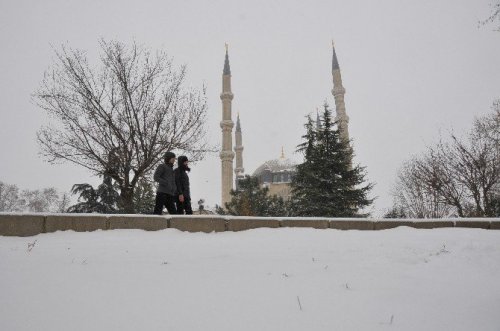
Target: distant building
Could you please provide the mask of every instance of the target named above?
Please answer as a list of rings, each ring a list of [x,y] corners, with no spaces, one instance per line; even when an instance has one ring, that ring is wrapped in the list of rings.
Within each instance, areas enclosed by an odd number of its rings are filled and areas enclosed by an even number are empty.
[[[283,150],[280,158],[267,161],[260,166],[254,171],[253,176],[257,177],[262,187],[269,187],[269,194],[279,196],[288,201],[291,193],[290,184],[295,173],[296,164],[291,160],[285,157]]]
[[[240,118],[238,113],[235,134],[235,144],[233,152],[232,137],[233,127],[235,126],[232,120],[232,101],[234,96],[231,90],[231,75],[228,52],[228,48],[226,43],[226,49],[223,73],[222,78],[222,92],[220,96],[222,103],[222,120],[220,124],[222,131],[222,149],[220,153],[221,163],[221,169],[222,193],[221,206],[230,201],[230,190],[238,187],[238,181],[244,178],[242,134]],[[277,195],[287,200],[290,198],[291,192],[290,184],[295,173],[296,164],[285,156],[282,149],[281,157],[277,159],[266,161],[254,171],[253,176],[257,177],[262,187],[268,187],[270,195]],[[344,100],[345,90],[342,84],[340,69],[334,46],[332,41],[332,71],[333,87],[332,91],[335,101],[336,116],[335,119],[338,123],[341,139],[349,141],[348,125],[349,119],[346,113]],[[233,168],[233,161],[236,157],[236,166]],[[316,123],[319,127],[319,115]]]

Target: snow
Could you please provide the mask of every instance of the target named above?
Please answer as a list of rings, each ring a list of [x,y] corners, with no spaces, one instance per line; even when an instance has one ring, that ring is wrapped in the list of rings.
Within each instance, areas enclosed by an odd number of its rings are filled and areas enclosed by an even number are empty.
[[[359,231],[319,230],[303,228],[259,229],[240,232],[204,233],[189,233],[171,229],[154,232],[135,230],[98,231],[89,233],[59,232],[28,237],[0,237],[0,330],[456,330],[500,330],[500,231],[492,230],[450,228],[426,230],[401,227],[396,229],[377,231]]]

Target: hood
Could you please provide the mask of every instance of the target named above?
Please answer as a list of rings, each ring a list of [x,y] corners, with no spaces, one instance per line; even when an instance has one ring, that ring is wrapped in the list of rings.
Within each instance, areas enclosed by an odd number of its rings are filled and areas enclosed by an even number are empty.
[[[187,157],[188,156],[181,155],[183,156],[179,156],[177,160],[179,168],[184,170],[186,171],[190,171],[190,169],[189,167],[184,165],[184,162],[189,161]]]

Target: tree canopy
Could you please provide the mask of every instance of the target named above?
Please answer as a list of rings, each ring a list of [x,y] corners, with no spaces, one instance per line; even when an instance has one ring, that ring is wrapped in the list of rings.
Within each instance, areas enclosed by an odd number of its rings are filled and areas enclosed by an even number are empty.
[[[35,103],[49,114],[53,122],[38,131],[38,140],[42,153],[50,162],[67,161],[88,169],[95,175],[111,177],[119,186],[121,202],[127,212],[134,212],[133,197],[134,191],[140,179],[151,171],[167,151],[177,150],[195,160],[202,158],[207,148],[205,139],[206,105],[205,91],[184,87],[186,67],[175,68],[171,60],[164,51],[152,51],[135,43],[129,46],[119,42],[100,40],[100,67],[92,67],[85,51],[64,47],[55,51],[55,61],[46,72],[39,88],[33,95]]]
[[[429,147],[425,152],[406,161],[400,169],[393,192],[394,202],[393,210],[401,210],[406,217],[417,218],[456,216],[461,217],[500,217],[500,100],[493,104],[492,113],[475,119],[471,129],[464,137],[451,132],[448,137]]]
[[[333,120],[329,106],[325,102],[320,123],[314,123],[309,115],[305,126],[306,132],[303,138],[303,143],[297,147],[297,152],[304,154],[304,161],[297,166],[297,170],[291,184],[292,192],[290,207],[293,215],[300,216],[345,217],[362,216],[359,210],[372,204],[373,200],[367,197],[374,184],[365,183],[365,169],[358,165],[352,166],[353,152],[349,141],[344,141],[340,136],[338,126]]]
[[[246,175],[247,176],[239,181],[238,190],[231,190],[231,201],[225,205],[225,209],[218,207],[217,209],[217,213],[222,214],[226,214],[240,216],[286,216],[287,214],[285,203],[283,199],[275,195],[269,195],[269,188],[260,186],[258,178]]]

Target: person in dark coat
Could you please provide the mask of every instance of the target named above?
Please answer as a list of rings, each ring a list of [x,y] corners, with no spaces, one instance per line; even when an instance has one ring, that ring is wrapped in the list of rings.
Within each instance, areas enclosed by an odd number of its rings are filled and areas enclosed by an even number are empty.
[[[177,210],[178,214],[184,214],[184,210],[187,215],[192,215],[193,213],[191,205],[191,199],[190,190],[189,177],[187,173],[190,171],[188,158],[185,156],[179,156],[178,161],[178,167],[174,170],[177,189]]]
[[[154,179],[158,184],[155,205],[154,214],[162,215],[163,207],[165,206],[169,214],[176,214],[177,210],[175,205],[177,190],[173,166],[175,162],[176,156],[173,152],[167,152],[164,157],[164,163],[161,163],[157,168],[154,174]]]

